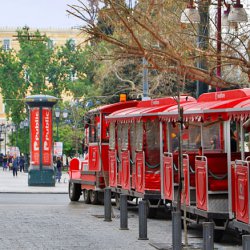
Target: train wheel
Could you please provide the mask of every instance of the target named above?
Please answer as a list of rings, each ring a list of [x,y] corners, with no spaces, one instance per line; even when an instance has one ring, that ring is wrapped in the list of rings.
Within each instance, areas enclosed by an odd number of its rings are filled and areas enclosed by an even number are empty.
[[[224,230],[219,229],[215,229],[214,232],[214,242],[221,242],[222,239],[224,235]],[[215,226],[224,227],[224,220],[222,220],[216,219],[218,220],[214,220]]]
[[[81,194],[81,185],[79,184],[74,183],[71,181],[69,181],[68,189],[69,197],[71,201],[79,201]]]
[[[83,191],[83,197],[84,201],[86,204],[90,204],[90,191],[85,189]]]
[[[147,200],[147,217],[150,218],[155,218],[156,216],[158,207],[151,207],[151,203],[153,205],[157,204],[158,201],[156,200]]]
[[[99,192],[98,195],[98,203],[102,205],[104,204],[104,192]]]
[[[217,243],[221,242],[222,239],[224,235],[224,231],[222,230],[216,230],[215,228],[214,233],[214,242],[218,242]]]
[[[98,204],[98,192],[93,190],[90,190],[89,192],[90,196],[90,200],[91,204],[95,205]]]
[[[120,194],[116,193],[115,195],[115,199],[116,207],[119,211],[120,209]]]

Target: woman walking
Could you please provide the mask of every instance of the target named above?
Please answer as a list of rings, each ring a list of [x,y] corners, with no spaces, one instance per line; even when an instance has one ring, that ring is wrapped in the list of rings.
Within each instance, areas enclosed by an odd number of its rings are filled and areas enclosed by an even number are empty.
[[[57,178],[58,182],[60,182],[62,173],[62,162],[60,157],[58,157],[57,160]]]
[[[19,166],[18,158],[16,157],[16,153],[13,158],[12,164],[13,172],[13,177],[15,177],[16,176],[17,177],[18,166]]]

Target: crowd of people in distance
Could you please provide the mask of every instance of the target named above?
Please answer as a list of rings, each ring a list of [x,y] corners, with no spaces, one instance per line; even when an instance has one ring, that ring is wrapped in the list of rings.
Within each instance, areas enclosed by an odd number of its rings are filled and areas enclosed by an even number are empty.
[[[11,155],[8,151],[7,154],[3,155],[5,154],[0,153],[0,168],[2,165],[3,171],[12,171],[13,173],[13,177],[17,177],[18,171],[23,172],[25,172],[24,171],[26,160],[23,154],[22,154],[19,156],[15,155],[17,154]],[[61,158],[62,157],[57,157],[55,162],[54,163],[55,165],[56,179],[59,183],[61,181],[62,171],[63,164]]]
[[[7,171],[7,170],[11,171],[12,169],[13,173],[13,177],[17,177],[17,175],[18,171],[23,172],[24,172],[25,160],[25,158],[23,154],[22,154],[19,156],[18,157],[15,153],[13,156],[8,153],[4,155],[4,154],[1,153],[0,156],[0,166],[4,167],[3,168],[3,171]]]

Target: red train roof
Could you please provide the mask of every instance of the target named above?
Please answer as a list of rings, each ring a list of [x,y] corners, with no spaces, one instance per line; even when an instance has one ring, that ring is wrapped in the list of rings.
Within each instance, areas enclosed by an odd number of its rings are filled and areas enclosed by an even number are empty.
[[[145,118],[149,117],[153,120],[156,116],[156,113],[160,112],[167,108],[171,106],[176,105],[176,99],[173,97],[167,97],[165,98],[154,99],[150,100],[144,101],[139,102],[137,106],[117,111],[113,113],[105,118],[109,121],[130,122],[131,122],[135,120],[139,120],[145,117]],[[193,97],[187,96],[181,96],[180,101],[181,99],[181,103],[186,102],[196,102],[196,101]]]
[[[236,90],[222,91],[220,92],[206,93],[202,95],[198,98],[197,103],[190,103],[181,105],[184,111],[184,121],[201,121],[210,120],[225,119],[223,120],[229,119],[229,112],[234,113],[235,109],[239,103],[250,99],[250,89],[238,89]],[[160,115],[160,119],[165,120],[172,121],[176,121],[178,118],[178,106],[176,105],[163,111]]]
[[[238,120],[242,120],[243,121],[249,118],[250,118],[250,100],[249,98],[247,99],[242,101],[235,105],[233,109],[229,109],[228,111],[230,119]]]
[[[87,113],[111,113],[116,111],[117,110],[123,109],[125,108],[134,107],[138,105],[139,101],[129,101],[125,102],[121,102],[110,104],[105,105],[97,107],[97,108],[92,109]]]

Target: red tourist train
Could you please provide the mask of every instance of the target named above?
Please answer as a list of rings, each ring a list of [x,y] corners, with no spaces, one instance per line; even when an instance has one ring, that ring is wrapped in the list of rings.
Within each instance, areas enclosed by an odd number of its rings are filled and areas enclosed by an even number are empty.
[[[148,211],[152,217],[156,210],[161,203],[160,158],[160,149],[161,145],[160,138],[160,125],[158,113],[176,104],[176,100],[172,97],[168,97],[146,101],[142,101],[135,107],[125,109],[117,111],[109,115],[106,119],[110,124],[109,163],[109,182],[111,189],[116,195],[116,203],[119,208],[119,194],[127,194],[129,200],[136,198],[142,198],[147,200],[149,207]],[[182,96],[179,103],[185,103],[195,101],[193,97]]]
[[[249,149],[245,141],[248,136],[243,129],[243,124],[248,118],[250,114],[250,109],[247,108],[247,104],[250,99],[250,89],[245,89],[241,90],[233,90],[221,92],[207,93],[202,95],[198,98],[197,103],[193,103],[181,105],[183,109],[183,117],[185,125],[183,131],[183,171],[184,185],[181,199],[182,205],[182,209],[186,209],[189,222],[199,222],[205,220],[214,221],[216,230],[223,231],[231,221],[237,222],[238,228],[243,229],[239,224],[237,218],[240,213],[243,218],[248,212],[246,210],[247,196],[243,195],[243,200],[239,200],[239,193],[244,192],[239,177],[240,166],[246,164],[245,159],[249,154]],[[168,142],[168,150],[163,153],[162,198],[175,204],[177,201],[177,189],[179,181],[178,174],[178,155],[171,146],[171,138]],[[163,127],[167,127],[169,134],[175,132],[176,128],[175,126],[178,121],[178,107],[176,106],[167,109],[159,115]],[[221,236],[217,231],[216,237]]]
[[[71,200],[78,200],[82,192],[86,202],[95,203],[102,200],[102,192],[104,187],[109,186],[117,198],[119,204],[119,194],[127,194],[130,199],[137,198],[147,199],[152,207],[157,207],[160,203],[171,204],[170,208],[177,205],[177,189],[179,185],[181,172],[183,176],[183,189],[181,193],[181,209],[187,211],[187,220],[191,222],[214,221],[216,230],[223,231],[228,225],[240,230],[250,232],[250,176],[249,172],[250,158],[250,139],[249,135],[250,119],[250,89],[238,89],[204,94],[196,100],[191,97],[181,97],[179,105],[176,103],[176,99],[171,97],[145,101],[127,102],[109,105],[90,111],[87,128],[88,142],[88,158],[81,162],[77,160],[72,161],[70,168],[69,196]],[[183,156],[179,157],[179,132],[178,127],[180,106],[183,111],[183,121],[181,141]],[[183,164],[179,164],[180,158]],[[183,171],[179,168],[183,165]]]
[[[103,201],[103,189],[110,184],[108,179],[109,173],[109,163],[108,159],[109,145],[109,132],[108,125],[105,119],[106,116],[118,110],[130,107],[135,107],[140,102],[136,101],[130,101],[128,102],[123,102],[107,105],[91,110],[84,116],[85,134],[85,143],[88,149],[88,152],[84,160],[80,160],[75,158],[71,161],[69,173],[70,177],[69,186],[69,196],[72,201],[78,201],[82,193],[86,203],[96,204]]]

